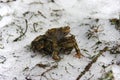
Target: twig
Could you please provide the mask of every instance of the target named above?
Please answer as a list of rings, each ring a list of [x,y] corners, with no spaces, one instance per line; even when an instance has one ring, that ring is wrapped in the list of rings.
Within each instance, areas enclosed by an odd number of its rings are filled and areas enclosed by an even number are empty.
[[[38,24],[39,23],[33,23],[33,28],[35,32],[37,32],[36,27]]]
[[[46,69],[44,68],[51,66],[49,64],[45,64],[39,63],[40,64],[36,64],[36,66],[40,67],[44,69]]]
[[[57,68],[58,65],[55,65],[51,67],[41,74],[42,77],[45,73],[46,73],[56,68]]]
[[[108,50],[108,47],[106,47],[102,50],[99,50],[101,51],[97,54],[99,55],[96,55],[96,56],[84,69],[80,74],[79,76],[78,74],[78,78],[77,76],[76,80],[80,80],[81,77],[88,71],[89,71],[90,67],[91,69],[92,64],[96,62],[99,57],[105,52]]]
[[[54,3],[56,1],[52,0],[50,1]]]
[[[13,0],[11,1],[7,0],[6,2],[4,1],[0,1],[0,3],[7,3],[12,2],[17,0]]]
[[[69,63],[67,64],[73,68],[76,68],[71,64]]]
[[[28,76],[26,76],[25,79],[28,80],[33,80]]]
[[[6,57],[2,56],[0,56],[0,63],[2,63],[2,64],[6,61]]]
[[[46,73],[58,67],[58,63],[57,65],[54,65],[45,71],[40,75],[42,79],[42,75],[43,76],[48,80],[46,76],[45,75]],[[41,78],[40,80],[42,80]]]
[[[22,14],[25,16],[30,13],[30,11],[28,11]]]
[[[91,77],[86,80],[91,80],[91,79],[94,75],[91,76]]]
[[[45,4],[43,3],[39,1],[40,2],[33,2],[29,4],[31,5],[41,4]]]
[[[25,18],[26,27],[25,32],[15,39],[12,41],[16,42],[17,41],[25,35],[27,31],[28,27],[28,22]]]
[[[65,67],[65,68],[66,73],[69,73],[69,70],[68,72],[67,67]]]
[[[44,18],[46,18],[46,16],[44,16],[42,12],[38,11],[39,14]]]

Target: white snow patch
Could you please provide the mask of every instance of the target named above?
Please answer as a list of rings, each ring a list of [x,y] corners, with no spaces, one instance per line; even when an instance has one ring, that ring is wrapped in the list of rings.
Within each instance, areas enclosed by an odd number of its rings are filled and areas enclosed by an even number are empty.
[[[6,57],[6,61],[4,63],[0,63],[0,80],[15,80],[13,79],[21,80],[25,80],[25,77],[28,77],[34,80],[39,80],[40,76],[39,75],[43,73],[45,71],[50,68],[50,66],[55,65],[56,63],[51,57],[50,55],[44,56],[43,58],[42,54],[37,53],[39,52],[34,52],[30,50],[30,44],[31,42],[36,36],[44,34],[47,30],[51,28],[55,28],[63,26],[67,26],[67,25],[71,27],[71,33],[75,35],[76,40],[81,50],[81,52],[85,57],[78,59],[72,56],[76,53],[74,49],[69,55],[60,54],[61,58],[62,58],[60,62],[58,62],[58,68],[54,69],[50,71],[45,74],[49,80],[53,78],[57,80],[75,80],[79,74],[83,71],[86,65],[90,62],[92,57],[98,54],[99,50],[103,49],[103,48],[108,45],[101,45],[103,46],[98,45],[99,49],[95,50],[95,47],[97,48],[97,44],[96,46],[93,45],[98,41],[97,39],[90,39],[88,40],[86,33],[89,29],[90,25],[96,25],[96,26],[100,25],[100,30],[104,29],[103,30],[102,32],[99,32],[99,39],[101,41],[109,42],[118,41],[119,43],[120,35],[120,31],[115,29],[115,26],[110,24],[109,19],[114,18],[118,18],[119,13],[120,9],[119,4],[120,6],[120,1],[118,0],[54,0],[55,2],[56,3],[50,2],[52,0],[17,0],[12,2],[6,3],[8,2],[0,3],[0,34],[3,36],[0,36],[0,55]],[[96,80],[102,76],[104,69],[100,66],[105,65],[111,65],[112,61],[114,60],[119,62],[119,57],[115,58],[115,54],[110,54],[106,52],[101,56],[99,58],[91,67],[90,70],[79,80],[86,80],[90,78],[92,78],[89,80]],[[120,80],[120,67],[117,65],[113,65],[112,70],[114,74],[115,80]],[[19,37],[22,31],[22,29],[24,33],[26,27],[25,23],[25,19],[29,20],[28,21],[28,29],[24,37],[22,37],[20,41],[14,42],[13,41],[15,38]],[[51,65],[48,67],[44,69],[36,66],[35,65],[39,63],[45,63]],[[95,22],[95,19],[99,19],[99,23]],[[42,76],[42,80],[46,80],[46,78]],[[26,16],[22,14],[26,12]],[[34,32],[36,28],[37,32]],[[41,14],[38,12],[40,10]],[[36,24],[35,26],[32,24]],[[88,19],[91,18],[93,19]],[[115,44],[110,44],[113,45]],[[111,69],[110,67],[109,70]]]

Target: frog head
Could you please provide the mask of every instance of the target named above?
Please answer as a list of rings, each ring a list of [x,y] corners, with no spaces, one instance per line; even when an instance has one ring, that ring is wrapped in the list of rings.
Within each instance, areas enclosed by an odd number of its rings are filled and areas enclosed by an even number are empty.
[[[66,27],[62,27],[60,28],[61,34],[62,32],[64,36],[68,35],[70,32],[70,27],[68,26],[64,26]]]

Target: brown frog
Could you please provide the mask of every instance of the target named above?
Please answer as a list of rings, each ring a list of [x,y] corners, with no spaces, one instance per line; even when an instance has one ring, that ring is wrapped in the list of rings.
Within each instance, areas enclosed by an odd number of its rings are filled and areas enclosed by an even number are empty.
[[[71,34],[70,33],[70,28],[69,26],[65,26],[65,27],[56,28],[48,29],[48,31],[43,35],[41,35],[37,37],[32,41],[31,46],[31,47],[34,52],[36,51],[43,52],[47,54],[52,54],[52,58],[55,60],[60,60],[60,58],[59,54],[61,53],[65,53],[69,54],[73,49],[74,47],[77,53],[76,52],[75,57],[80,58],[81,56],[80,49],[78,47],[77,43],[75,39],[75,36]]]

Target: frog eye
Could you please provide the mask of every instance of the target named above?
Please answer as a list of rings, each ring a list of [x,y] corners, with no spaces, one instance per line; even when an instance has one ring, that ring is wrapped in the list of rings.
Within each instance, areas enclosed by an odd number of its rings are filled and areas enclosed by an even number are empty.
[[[67,35],[67,32],[62,33],[65,35]]]
[[[62,34],[67,34],[65,32]]]
[[[64,27],[67,29],[70,29],[70,27],[68,26]]]

